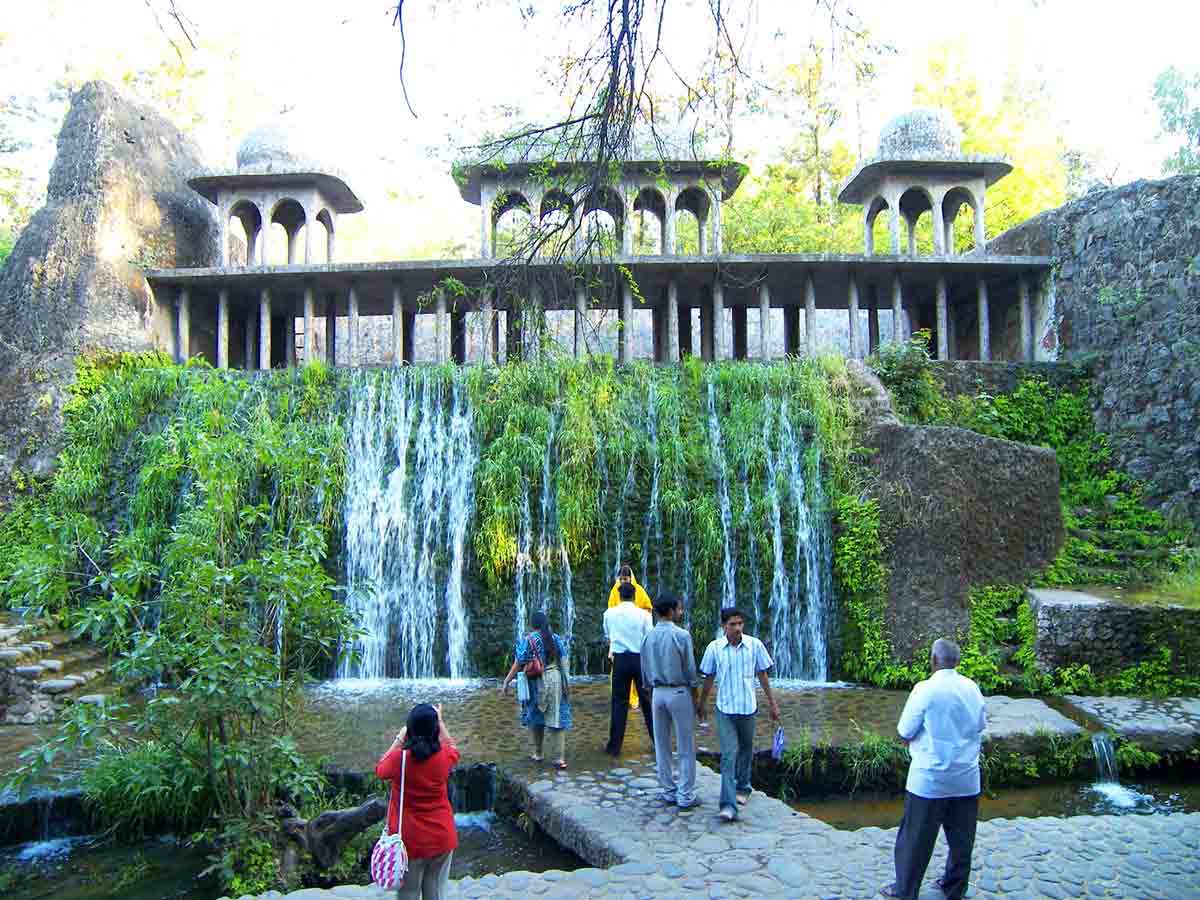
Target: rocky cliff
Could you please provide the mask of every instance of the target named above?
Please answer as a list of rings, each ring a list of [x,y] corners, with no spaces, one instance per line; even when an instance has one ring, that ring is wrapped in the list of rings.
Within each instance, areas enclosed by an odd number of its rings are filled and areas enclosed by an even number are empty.
[[[108,84],[93,81],[77,91],[60,132],[45,203],[22,233],[0,276],[0,493],[27,474],[45,475],[57,456],[62,392],[73,376],[72,357],[91,348],[131,351],[171,348],[171,317],[158,307],[142,275],[142,266],[197,266],[213,264],[217,258],[217,223],[213,208],[187,186],[185,179],[202,166],[196,146],[169,122],[149,108],[126,101]]]

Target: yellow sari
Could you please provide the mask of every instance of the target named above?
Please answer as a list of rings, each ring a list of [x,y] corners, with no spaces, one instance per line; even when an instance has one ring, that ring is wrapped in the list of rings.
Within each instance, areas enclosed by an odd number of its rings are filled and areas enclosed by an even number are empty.
[[[635,595],[634,602],[637,607],[652,612],[653,606],[646,592],[637,581],[636,577],[631,577],[631,582],[635,589]],[[608,599],[608,608],[612,608],[620,604],[619,588],[620,582],[618,578],[611,589]],[[634,709],[639,708],[639,698],[635,687],[631,683],[629,703],[630,707]],[[610,671],[610,691],[612,677]]]

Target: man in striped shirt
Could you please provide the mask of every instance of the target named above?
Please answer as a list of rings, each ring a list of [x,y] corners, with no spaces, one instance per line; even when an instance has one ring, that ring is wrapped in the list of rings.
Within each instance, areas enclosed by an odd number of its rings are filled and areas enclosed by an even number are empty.
[[[745,616],[740,609],[730,607],[721,610],[721,619],[724,636],[709,643],[700,665],[700,671],[705,677],[698,711],[703,721],[708,696],[715,680],[717,684],[716,713],[721,751],[721,769],[720,818],[725,821],[736,820],[738,807],[748,802],[752,789],[750,780],[757,701],[754,684],[757,679],[766,696],[772,721],[779,722],[779,710],[770,687],[768,672],[774,663],[762,642],[743,633]]]

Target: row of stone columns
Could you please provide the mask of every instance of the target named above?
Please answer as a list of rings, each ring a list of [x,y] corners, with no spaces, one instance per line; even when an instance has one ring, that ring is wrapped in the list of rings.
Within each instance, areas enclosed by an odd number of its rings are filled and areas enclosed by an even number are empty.
[[[747,307],[732,308],[732,347],[725,332],[724,293],[721,281],[712,282],[708,302],[699,305],[701,317],[701,356],[707,360],[747,357]],[[655,359],[674,361],[691,352],[690,306],[680,306],[678,282],[672,278],[666,285],[662,304],[654,309]],[[451,310],[445,290],[437,289],[434,302],[436,362],[466,361],[466,313]],[[847,305],[850,357],[861,358],[880,344],[877,286],[872,287],[868,309],[868,333],[865,347],[860,332],[861,289],[857,278],[848,280]],[[275,305],[269,288],[261,289],[256,323],[252,313],[245,322],[245,360],[254,359],[253,334],[257,330],[257,368],[271,368],[271,328]],[[319,359],[315,338],[317,299],[314,285],[303,287],[304,345],[301,358],[296,360],[294,335],[286,328],[285,360],[288,366]],[[400,285],[392,286],[393,358],[397,365],[412,361],[415,314],[404,310]],[[938,360],[951,359],[951,323],[946,279],[937,277],[934,295]],[[1033,304],[1029,279],[1023,275],[1017,279],[1021,358],[1033,360]],[[481,298],[483,359],[499,359],[499,318],[492,289],[485,290]],[[230,297],[228,287],[218,291],[216,334],[218,367],[228,367],[230,356]],[[625,283],[619,307],[618,360],[623,363],[633,359],[630,324],[633,316],[632,286]],[[189,357],[191,306],[188,288],[179,290],[176,307],[176,359],[182,361]],[[989,297],[986,279],[977,279],[977,306],[979,359],[991,359]],[[816,292],[810,274],[803,281],[805,353],[816,353]],[[588,297],[582,284],[576,288],[573,350],[576,357],[587,355],[586,326]],[[346,291],[348,358],[357,359],[360,321],[357,287],[352,283]],[[903,286],[897,274],[891,280],[892,341],[905,340],[905,310]],[[784,306],[784,344],[787,355],[801,354],[800,307]],[[759,287],[759,358],[767,358],[771,290],[764,281]],[[334,297],[325,298],[325,360],[334,361],[336,319]],[[510,355],[523,353],[524,334],[519,314],[508,313],[508,346]],[[293,310],[289,302],[286,310],[289,321]],[[681,317],[690,324],[681,328]]]

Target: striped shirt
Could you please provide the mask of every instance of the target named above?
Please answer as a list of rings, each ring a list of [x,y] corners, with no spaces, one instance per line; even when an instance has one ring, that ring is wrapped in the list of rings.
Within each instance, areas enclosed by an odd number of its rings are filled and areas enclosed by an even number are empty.
[[[757,712],[757,701],[755,687],[757,673],[768,671],[774,663],[762,642],[748,635],[743,635],[741,641],[737,646],[731,645],[725,637],[709,642],[700,665],[700,671],[705,677],[714,676],[717,684],[716,709],[727,715],[751,715]]]

